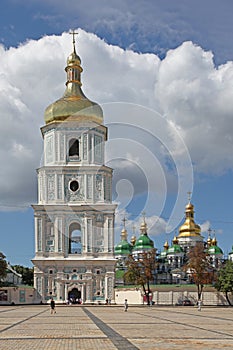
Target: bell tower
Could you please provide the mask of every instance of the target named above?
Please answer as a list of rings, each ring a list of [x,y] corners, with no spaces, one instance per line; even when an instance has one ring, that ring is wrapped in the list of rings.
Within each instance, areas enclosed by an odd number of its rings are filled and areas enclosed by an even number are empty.
[[[74,302],[81,301],[85,303],[101,302],[108,298],[114,301],[114,269],[115,265],[114,250],[114,220],[116,205],[112,204],[112,169],[105,165],[105,143],[107,139],[107,129],[103,124],[103,112],[100,106],[86,97],[82,91],[81,76],[82,71],[81,60],[76,51],[74,33],[73,31],[73,51],[67,59],[67,64],[65,70],[67,75],[66,88],[63,96],[46,108],[44,115],[45,124],[41,129],[44,145],[44,158],[42,166],[37,170],[38,176],[38,203],[33,205],[35,222],[35,256],[32,261],[34,265],[34,285],[41,296],[43,302],[53,297],[57,302],[63,302],[69,299]]]

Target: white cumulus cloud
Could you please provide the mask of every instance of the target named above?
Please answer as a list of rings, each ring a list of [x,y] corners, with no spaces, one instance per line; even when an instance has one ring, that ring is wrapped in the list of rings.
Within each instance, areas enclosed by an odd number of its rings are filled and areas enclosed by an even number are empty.
[[[190,168],[188,176],[186,167],[189,154],[197,174],[220,174],[233,168],[232,150],[233,118],[233,63],[229,62],[221,66],[215,66],[213,54],[190,42],[186,42],[168,53],[162,61],[155,54],[141,54],[115,46],[109,45],[95,35],[79,29],[77,50],[81,58],[84,70],[82,77],[84,93],[91,99],[102,104],[106,113],[105,120],[109,127],[110,145],[123,136],[124,142],[118,142],[118,151],[116,158],[120,167],[126,161],[131,162],[123,168],[125,174],[116,181],[125,180],[124,187],[130,181],[129,190],[130,198],[136,190],[138,195],[152,186],[155,193],[147,214],[155,219],[160,213],[168,191],[181,191],[181,183],[187,189],[193,186],[185,179],[192,180]],[[72,49],[71,36],[66,32],[60,36],[46,36],[37,41],[29,41],[16,48],[6,49],[0,46],[0,88],[1,146],[0,151],[1,171],[0,184],[1,206],[11,208],[28,206],[31,202],[36,202],[36,173],[35,169],[39,167],[42,154],[42,141],[39,128],[44,124],[43,115],[45,108],[51,103],[63,95],[66,78],[64,70],[66,59]],[[131,103],[132,108],[119,109],[120,116],[114,109],[114,121],[108,104],[116,102]],[[160,212],[155,212],[156,208],[153,204],[160,197]],[[119,129],[111,127],[115,121],[120,123]],[[145,183],[140,182],[137,173],[144,176]],[[109,162],[114,161],[114,152],[108,156]],[[152,112],[148,114],[139,105],[147,107]],[[186,195],[180,207],[182,217]],[[132,164],[136,164],[139,172],[134,172]],[[130,127],[124,127],[123,123],[128,123]],[[129,142],[129,149],[124,148]],[[134,110],[135,105],[140,107]],[[139,158],[142,151],[143,157]],[[152,166],[153,157],[155,161]]]

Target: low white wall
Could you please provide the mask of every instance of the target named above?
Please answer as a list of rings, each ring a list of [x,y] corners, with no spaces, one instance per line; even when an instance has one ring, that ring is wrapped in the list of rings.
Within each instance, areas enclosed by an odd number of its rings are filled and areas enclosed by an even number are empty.
[[[197,302],[197,291],[154,291],[152,299],[156,305],[175,305],[180,304],[181,301],[185,299],[190,299],[195,305]],[[115,292],[115,302],[119,305],[124,304],[124,300],[127,299],[129,304],[134,305],[143,305],[143,294],[141,289],[116,289]],[[223,306],[228,304],[224,294],[220,292],[210,292],[204,291],[202,295],[202,299],[203,305],[210,305],[214,306],[221,305]],[[233,305],[233,296],[230,296],[230,299]]]
[[[0,305],[22,304],[36,304],[40,303],[41,299],[34,287],[25,287],[21,286],[19,287],[1,287],[0,290]]]
[[[0,290],[0,305],[21,304],[39,304],[41,300],[37,292],[33,287],[29,288],[21,287],[2,287]],[[152,299],[156,305],[174,305],[179,304],[180,301],[186,299],[186,298],[190,300],[195,304],[197,301],[197,291],[154,291]],[[133,289],[115,289],[115,301],[117,305],[123,305],[126,298],[129,304],[134,305],[143,305],[143,290],[136,288]],[[224,294],[216,291],[217,292],[204,291],[202,297],[203,305],[207,305],[214,306],[228,305],[227,301]],[[229,295],[230,299],[233,305],[233,296]]]
[[[119,290],[115,291],[115,300],[116,304],[124,304],[125,299],[127,299],[128,303],[131,304],[142,304],[143,302],[143,298],[141,292],[141,290],[137,289],[133,290]]]

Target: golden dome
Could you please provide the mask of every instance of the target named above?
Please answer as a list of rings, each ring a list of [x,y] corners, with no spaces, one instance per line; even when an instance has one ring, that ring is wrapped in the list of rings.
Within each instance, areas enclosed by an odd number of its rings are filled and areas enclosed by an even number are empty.
[[[146,234],[147,232],[147,225],[145,221],[144,221],[141,223],[140,230],[142,234]]]
[[[136,240],[136,236],[134,235],[132,236],[130,241],[132,245],[135,245]]]
[[[121,232],[121,240],[127,240],[127,234],[128,236],[127,231],[124,227]]]
[[[208,246],[211,246],[212,244],[212,240],[209,234],[207,241]]]
[[[74,48],[74,51],[68,56],[67,61],[67,67],[71,66],[76,65],[81,68],[81,72],[82,70],[82,69],[80,65],[81,65],[81,60],[79,56],[77,54]]]
[[[212,244],[213,246],[217,246],[217,241],[215,236],[212,240]]]
[[[194,209],[194,207],[192,203],[190,202],[186,205],[185,209],[186,207],[186,211],[193,211]]]
[[[103,112],[101,107],[96,103],[88,99],[84,94],[81,88],[81,77],[80,77],[82,70],[80,57],[76,53],[74,44],[74,49],[72,53],[68,56],[67,61],[67,65],[65,69],[67,76],[66,89],[64,94],[61,98],[50,105],[46,109],[44,114],[44,118],[46,125],[53,122],[74,121],[84,121],[93,122],[99,125],[103,123]]]
[[[194,205],[189,202],[186,206],[185,215],[186,213],[186,218],[184,224],[180,226],[178,238],[183,237],[196,236],[200,236],[201,229],[199,225],[197,225],[194,221]]]
[[[169,244],[167,240],[164,244],[164,248],[166,251],[169,247]]]

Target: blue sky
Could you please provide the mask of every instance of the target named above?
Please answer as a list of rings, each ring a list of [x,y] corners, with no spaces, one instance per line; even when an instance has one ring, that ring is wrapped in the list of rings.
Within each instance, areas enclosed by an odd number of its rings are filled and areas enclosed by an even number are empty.
[[[114,186],[115,199],[120,203],[120,214],[117,220],[117,228],[125,212],[128,217],[128,230],[130,236],[134,219],[138,230],[141,210],[145,210],[151,227],[150,235],[154,238],[156,247],[161,248],[165,239],[171,240],[177,228],[171,223],[181,223],[187,198],[186,192],[191,190],[196,212],[196,222],[203,226],[203,236],[207,236],[206,230],[210,227],[214,230],[220,246],[227,253],[233,244],[232,187],[233,105],[233,23],[231,18],[233,7],[232,0],[206,0],[116,1],[74,1],[46,0],[2,0],[0,6],[0,53],[1,137],[0,159],[3,165],[1,170],[0,185],[1,210],[0,214],[1,232],[1,250],[12,264],[21,264],[29,266],[34,254],[34,239],[33,212],[29,205],[36,202],[36,169],[40,164],[42,145],[39,127],[43,126],[43,113],[47,105],[63,95],[65,79],[64,70],[66,57],[71,51],[71,37],[67,34],[70,28],[79,28],[78,49],[84,70],[83,85],[86,95],[93,100],[103,104],[110,136],[108,162],[115,169]],[[128,117],[138,115],[128,128],[117,116],[127,110]],[[183,168],[191,158],[193,176]],[[114,142],[118,142],[121,134],[121,146],[115,155]],[[145,120],[145,124],[141,125],[141,114]],[[151,109],[155,111],[154,119],[150,114]],[[172,135],[172,140],[168,141],[167,134]],[[186,149],[181,145],[183,139]],[[114,125],[117,120],[119,129]],[[152,165],[152,157],[156,164]],[[169,222],[170,230],[166,226]]]

